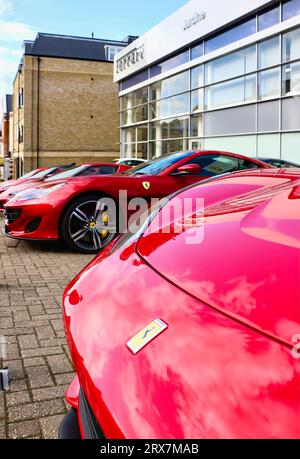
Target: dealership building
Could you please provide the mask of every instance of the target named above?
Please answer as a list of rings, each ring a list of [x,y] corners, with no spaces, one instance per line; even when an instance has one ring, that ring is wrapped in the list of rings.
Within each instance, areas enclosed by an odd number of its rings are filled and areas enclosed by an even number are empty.
[[[300,163],[300,0],[292,0],[279,2],[256,0],[192,0],[121,51],[115,56],[114,73],[115,82],[119,82],[121,151],[123,157],[139,157],[150,159],[173,151],[191,149],[218,149],[242,153],[247,155],[282,158]]]

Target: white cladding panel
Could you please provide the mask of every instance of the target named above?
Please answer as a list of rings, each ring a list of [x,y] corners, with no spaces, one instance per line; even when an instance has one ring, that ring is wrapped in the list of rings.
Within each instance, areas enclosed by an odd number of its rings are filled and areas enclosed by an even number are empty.
[[[273,3],[273,2],[262,0],[192,0],[163,21],[151,29],[138,39],[118,53],[115,58],[114,69],[114,77],[115,81],[119,81],[127,77],[145,67],[185,46],[246,15],[265,5]],[[119,69],[120,61],[126,57],[130,65],[124,65],[122,70]]]

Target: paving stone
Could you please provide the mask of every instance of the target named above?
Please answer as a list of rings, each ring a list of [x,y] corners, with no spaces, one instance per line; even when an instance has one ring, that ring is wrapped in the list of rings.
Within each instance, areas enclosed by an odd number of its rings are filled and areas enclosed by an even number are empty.
[[[19,405],[25,403],[29,403],[30,401],[30,397],[28,392],[27,390],[25,391],[16,392],[10,393],[8,392],[6,395],[6,400],[7,406],[8,408],[12,406]]]
[[[60,354],[64,352],[61,346],[58,346],[54,347],[48,347],[29,350],[22,350],[21,353],[23,358],[26,358],[44,356],[51,355]]]
[[[25,379],[22,379],[18,380],[12,380],[10,383],[10,392],[15,392],[27,390],[27,384]]]
[[[41,366],[45,365],[45,361],[43,357],[31,357],[33,358],[29,358],[23,359],[23,361],[24,367]]]
[[[35,402],[52,399],[57,398],[64,398],[68,386],[66,385],[62,385],[58,386],[54,386],[51,390],[49,388],[37,389],[32,390],[32,395],[34,403]]]
[[[30,421],[14,423],[8,425],[8,434],[9,438],[13,439],[17,439],[28,438],[33,436],[37,436],[37,438],[42,438],[40,437],[41,433],[41,429],[38,421],[36,420],[30,420]]]
[[[72,381],[74,378],[74,374],[72,373],[66,373],[62,374],[55,374],[54,377],[55,381],[57,385],[69,385]]]
[[[5,367],[7,367],[9,371],[9,375],[12,380],[24,379],[25,375],[23,367],[22,360],[20,359],[16,360],[6,360],[5,363]]]
[[[36,367],[31,367],[27,368],[27,373],[29,380],[30,385],[32,389],[35,388],[49,387],[54,385],[52,379],[51,375],[47,366],[38,366]]]
[[[53,416],[45,418],[40,419],[41,426],[42,430],[42,434],[44,439],[57,439],[60,425],[65,415],[63,414],[64,415]]]
[[[36,348],[40,345],[38,343],[35,335],[22,335],[18,337],[19,343],[21,349],[29,349]]]
[[[11,407],[8,413],[9,422],[14,422],[18,421],[34,419],[48,416],[56,414],[61,414],[65,412],[65,406],[62,399],[56,399],[54,400],[45,401],[19,406]]]
[[[62,373],[73,372],[73,368],[65,354],[64,354],[59,355],[46,357],[53,373],[55,374]]]
[[[44,326],[39,326],[41,327],[36,326],[35,329],[38,339],[42,339],[55,338],[55,334],[53,329],[49,322]]]

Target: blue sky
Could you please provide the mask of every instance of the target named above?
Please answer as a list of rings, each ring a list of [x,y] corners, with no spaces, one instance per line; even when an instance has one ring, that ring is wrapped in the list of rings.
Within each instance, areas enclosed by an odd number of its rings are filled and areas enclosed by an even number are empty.
[[[150,0],[146,1],[136,0],[116,0],[112,1],[106,0],[0,0],[0,98],[6,93],[12,91],[11,87],[21,55],[22,40],[27,39],[33,39],[37,32],[43,32],[84,36],[91,36],[93,31],[96,37],[120,40],[129,35],[141,35],[146,31],[180,7],[189,0]]]

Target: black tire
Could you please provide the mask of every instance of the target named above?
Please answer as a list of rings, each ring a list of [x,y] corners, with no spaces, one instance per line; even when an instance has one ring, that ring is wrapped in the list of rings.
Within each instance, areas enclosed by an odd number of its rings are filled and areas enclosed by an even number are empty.
[[[114,200],[106,196],[100,196],[95,193],[83,196],[72,202],[65,212],[62,219],[61,226],[61,234],[63,239],[72,251],[88,254],[94,254],[98,253],[110,243],[117,236],[117,215],[118,213],[116,204]]]

